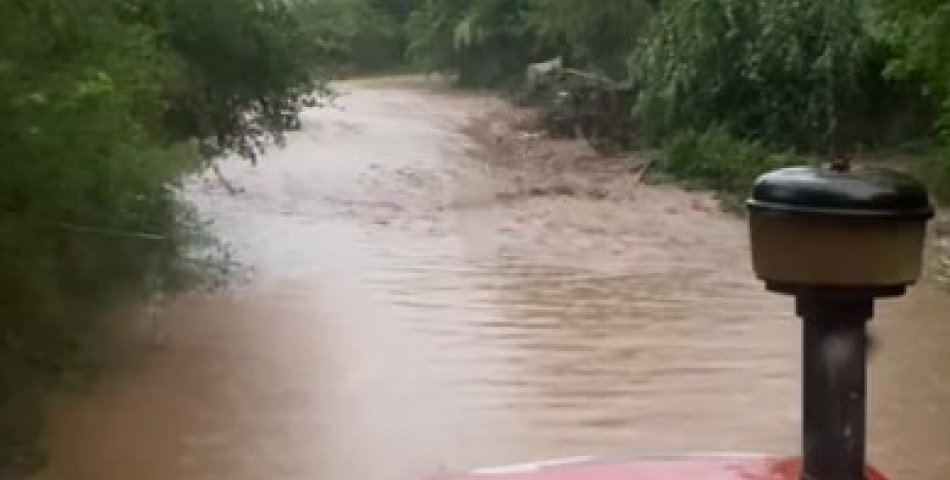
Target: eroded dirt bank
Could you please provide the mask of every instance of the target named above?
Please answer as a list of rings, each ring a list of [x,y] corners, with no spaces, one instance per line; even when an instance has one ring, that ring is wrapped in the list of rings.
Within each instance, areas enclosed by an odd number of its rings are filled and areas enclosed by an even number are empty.
[[[53,414],[51,467],[38,478],[81,480],[259,480],[264,479],[429,480],[446,471],[568,456],[627,457],[646,452],[721,451],[797,452],[799,327],[791,312],[791,301],[764,293],[749,271],[743,222],[719,213],[709,196],[639,184],[638,161],[605,161],[578,142],[549,141],[531,130],[522,115],[490,97],[446,93],[416,81],[346,83],[338,108],[309,111],[284,150],[273,151],[255,168],[237,161],[224,164],[224,173],[245,192],[231,196],[211,177],[194,181],[187,194],[252,270],[249,282],[226,292],[177,299],[160,318],[163,340],[84,395],[62,400]],[[950,475],[950,355],[944,346],[950,334],[950,297],[927,283],[905,300],[884,304],[876,326],[881,346],[873,361],[871,456],[896,478],[941,479]]]

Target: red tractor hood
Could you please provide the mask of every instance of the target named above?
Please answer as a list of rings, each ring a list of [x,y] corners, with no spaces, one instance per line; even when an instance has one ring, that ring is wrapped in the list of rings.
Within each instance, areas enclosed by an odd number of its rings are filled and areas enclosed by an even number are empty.
[[[601,463],[582,460],[571,460],[544,462],[481,470],[458,476],[449,476],[444,480],[801,480],[800,460],[794,459],[781,459],[761,457],[705,458],[690,457],[682,459],[651,459],[614,463]],[[867,480],[887,480],[879,472],[869,468],[867,474]]]

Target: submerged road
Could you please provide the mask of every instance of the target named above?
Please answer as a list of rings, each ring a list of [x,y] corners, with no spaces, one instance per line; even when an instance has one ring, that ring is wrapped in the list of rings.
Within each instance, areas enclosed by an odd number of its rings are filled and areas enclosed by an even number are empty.
[[[271,151],[254,167],[237,160],[224,163],[223,171],[244,193],[230,195],[211,177],[194,181],[185,193],[251,270],[250,280],[227,291],[175,299],[158,320],[164,341],[110,374],[88,392],[57,401],[50,428],[51,463],[40,479],[96,480],[433,480],[442,472],[560,457],[630,457],[638,454],[719,451],[797,453],[799,446],[799,328],[790,300],[765,293],[750,271],[744,223],[714,210],[708,197],[666,187],[638,186],[636,195],[578,194],[576,189],[520,195],[535,180],[513,160],[496,159],[470,132],[487,126],[487,112],[503,107],[498,100],[440,92],[418,83],[346,83],[337,107],[304,112],[302,130],[291,134],[285,149]],[[872,359],[870,457],[896,479],[938,480],[950,477],[950,296],[926,282],[907,299],[885,302],[874,325],[881,346]]]

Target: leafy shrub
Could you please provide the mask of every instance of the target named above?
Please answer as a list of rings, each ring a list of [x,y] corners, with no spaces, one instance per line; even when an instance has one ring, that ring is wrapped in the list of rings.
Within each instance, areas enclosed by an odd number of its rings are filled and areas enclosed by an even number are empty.
[[[524,20],[531,29],[532,34],[547,45],[556,45],[559,53],[566,57],[567,64],[579,66],[586,69],[596,69],[614,78],[626,78],[627,58],[635,45],[640,35],[646,28],[652,18],[654,7],[650,2],[643,0],[600,0],[596,2],[579,2],[575,0],[533,0]]]
[[[922,169],[922,176],[925,180],[931,192],[940,204],[945,205],[950,204],[950,153],[945,146],[943,149],[936,153],[926,161]]]
[[[167,84],[163,128],[173,139],[192,138],[208,140],[207,145],[220,152],[234,152],[252,159],[265,145],[283,140],[281,133],[294,123],[301,108],[316,103],[320,94],[326,93],[322,68],[326,66],[328,53],[324,42],[308,28],[300,11],[306,3],[281,0],[205,0],[198,2],[187,0],[123,0],[131,5],[129,19],[154,30],[159,46],[170,53],[180,66],[174,81]]]
[[[0,2],[0,158],[3,162],[0,189],[0,439],[0,477],[7,465],[35,458],[27,453],[39,426],[42,392],[50,386],[76,383],[96,366],[102,345],[101,314],[121,295],[139,295],[158,287],[183,286],[206,266],[189,258],[202,231],[176,200],[174,190],[182,175],[202,166],[202,159],[186,140],[198,138],[214,145],[216,151],[232,151],[252,158],[266,139],[278,139],[289,121],[323,83],[316,73],[322,59],[316,39],[308,38],[287,1],[231,0],[12,0]]]
[[[758,176],[771,170],[793,164],[796,159],[790,154],[776,154],[762,143],[755,141],[744,141],[733,138],[724,128],[716,128],[706,131],[686,130],[671,137],[665,145],[663,159],[660,165],[662,170],[678,179],[697,186],[715,190],[724,194],[727,201],[734,204],[746,196],[750,187]]]
[[[410,59],[422,68],[432,71],[447,71],[457,74],[459,83],[466,86],[493,86],[509,83],[514,79],[519,79],[537,47],[524,22],[524,16],[528,6],[527,0],[482,0],[478,1],[436,0],[421,0],[406,22],[409,39],[408,55]]]
[[[407,40],[403,24],[408,17],[411,5],[404,2],[389,2],[382,0],[321,0],[302,4],[298,14],[313,38],[319,39],[338,75],[369,73],[394,69],[403,66]]]
[[[895,50],[887,67],[886,74],[892,77],[922,81],[926,88],[926,92],[940,108],[940,119],[937,130],[944,142],[950,143],[950,6],[945,1],[931,0],[875,0],[875,34]]]
[[[863,77],[866,73],[870,39],[862,17],[862,2],[855,0],[672,0],[664,3],[653,29],[632,57],[632,74],[642,90],[637,110],[643,119],[656,125],[659,135],[686,128],[706,128],[711,125],[721,125],[737,137],[766,139],[771,143],[810,149],[823,148],[835,143],[839,125],[851,105],[859,104]]]

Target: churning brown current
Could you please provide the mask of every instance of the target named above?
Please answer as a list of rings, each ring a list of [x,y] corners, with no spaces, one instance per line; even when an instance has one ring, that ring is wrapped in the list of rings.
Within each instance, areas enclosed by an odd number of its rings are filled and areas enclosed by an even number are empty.
[[[214,230],[251,270],[250,281],[223,292],[182,296],[170,303],[156,321],[162,339],[105,376],[90,391],[56,401],[49,430],[50,466],[37,477],[47,480],[430,480],[445,472],[562,457],[628,458],[643,454],[720,451],[792,454],[798,452],[800,327],[789,299],[766,294],[750,270],[744,222],[718,212],[709,196],[642,184],[618,162],[599,162],[573,142],[556,142],[505,128],[503,103],[486,97],[446,93],[417,81],[343,83],[337,106],[304,112],[302,131],[291,133],[285,149],[271,150],[255,167],[237,160],[223,163],[224,175],[244,191],[230,196],[212,175],[191,181],[183,195],[214,222]],[[882,303],[874,325],[879,345],[872,359],[870,451],[875,463],[897,479],[950,479],[950,295],[926,281],[907,298]],[[549,149],[536,159],[518,156],[532,149]]]

